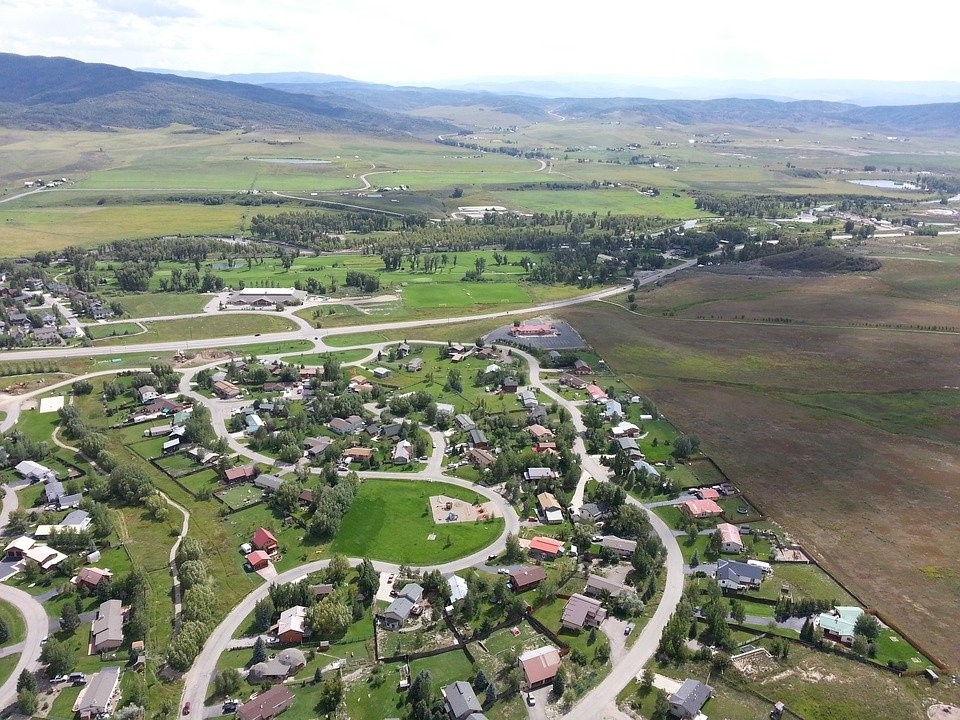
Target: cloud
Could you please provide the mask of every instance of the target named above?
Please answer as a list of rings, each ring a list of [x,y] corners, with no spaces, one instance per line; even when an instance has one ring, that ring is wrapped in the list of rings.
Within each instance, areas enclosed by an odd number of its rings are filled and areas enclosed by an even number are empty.
[[[142,18],[188,18],[199,17],[200,13],[176,0],[95,0],[97,6],[109,11],[133,15]]]

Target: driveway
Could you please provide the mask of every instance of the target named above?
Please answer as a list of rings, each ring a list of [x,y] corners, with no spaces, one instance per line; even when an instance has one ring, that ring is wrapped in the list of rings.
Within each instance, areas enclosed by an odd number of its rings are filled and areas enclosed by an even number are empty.
[[[607,616],[609,617],[601,624],[601,629],[610,641],[610,646],[611,652],[610,659],[612,665],[616,665],[626,656],[627,650],[625,645],[627,637],[624,631],[630,622]]]
[[[535,699],[535,705],[531,706],[527,700],[528,693],[523,693],[523,700],[527,711],[527,715],[530,720],[547,720],[548,717],[546,708],[552,687],[548,686],[535,690],[530,693]]]

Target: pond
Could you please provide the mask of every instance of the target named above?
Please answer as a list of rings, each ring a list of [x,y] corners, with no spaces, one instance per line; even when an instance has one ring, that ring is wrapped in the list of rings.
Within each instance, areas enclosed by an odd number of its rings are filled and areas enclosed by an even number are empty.
[[[847,182],[858,185],[871,187],[904,190],[918,190],[921,188],[914,184],[905,182],[889,180],[848,180]]]

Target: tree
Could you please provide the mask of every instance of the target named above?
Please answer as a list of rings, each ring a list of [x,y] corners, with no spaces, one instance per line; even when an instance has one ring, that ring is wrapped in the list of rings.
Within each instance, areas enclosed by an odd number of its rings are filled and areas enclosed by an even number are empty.
[[[347,557],[341,554],[337,554],[332,557],[325,573],[327,582],[337,586],[343,584],[351,568]]]
[[[673,454],[676,458],[681,459],[687,458],[695,454],[699,451],[700,441],[697,436],[681,434],[676,436],[673,442],[674,447]]]
[[[159,493],[154,493],[148,497],[145,504],[148,514],[155,520],[159,522],[165,522],[169,515],[169,506]]]
[[[243,679],[238,670],[234,669],[228,669],[226,670],[217,672],[214,677],[214,694],[218,696],[230,696],[237,692],[241,687]]]
[[[656,695],[653,709],[650,716],[650,720],[668,720],[670,712],[670,707],[667,695],[663,690],[658,688],[656,691]]]
[[[80,626],[81,622],[75,604],[68,602],[63,605],[60,618],[60,627],[62,631],[72,635]]]
[[[340,599],[334,592],[327,596],[319,603],[309,608],[306,617],[306,625],[318,638],[327,639],[333,639],[341,636],[353,621],[352,609]]]
[[[653,687],[654,675],[652,670],[648,665],[644,670],[638,690],[641,695],[647,695]]]
[[[0,644],[6,643],[9,639],[10,635],[9,627],[5,619],[0,618]]]
[[[18,692],[26,688],[36,694],[37,688],[37,682],[36,677],[33,673],[26,669],[24,669],[18,677],[17,688]]]
[[[869,642],[866,636],[858,633],[854,635],[854,638],[851,647],[852,651],[859,656],[863,656],[867,654]]]
[[[504,555],[504,562],[510,564],[516,564],[522,562],[525,556],[517,535],[509,533],[506,539],[506,545]]]
[[[857,619],[854,626],[854,633],[862,635],[869,641],[876,640],[881,631],[880,624],[877,618],[864,612]]]
[[[566,688],[566,682],[565,673],[559,669],[554,678],[551,691],[553,697],[558,699],[562,697]]]
[[[432,683],[432,674],[427,670],[421,670],[411,683],[407,696],[407,702],[415,705],[420,702],[429,703],[432,697],[433,688]]]
[[[32,717],[36,713],[38,706],[37,694],[35,690],[31,690],[27,688],[24,688],[18,692],[17,701],[17,708],[20,713],[28,717]]]
[[[207,568],[202,560],[188,560],[180,565],[178,569],[181,583],[184,589],[187,590],[199,585],[205,584],[209,580],[209,576]]]
[[[473,683],[473,688],[477,691],[482,691],[489,685],[489,681],[486,676],[483,670],[479,669],[476,674]]]
[[[81,379],[76,381],[72,385],[72,390],[74,395],[87,395],[91,393],[93,389],[92,383],[88,380]]]
[[[257,638],[253,647],[253,653],[251,662],[254,664],[264,662],[267,660],[267,651],[265,643],[262,636]]]
[[[62,643],[55,639],[51,639],[45,644],[41,654],[41,662],[47,664],[49,675],[59,675],[64,674],[70,670],[73,664],[73,658],[68,648]]]
[[[740,624],[744,623],[746,616],[746,611],[743,602],[735,598],[731,600],[730,607],[730,614],[735,621]]]
[[[268,630],[271,626],[273,617],[276,611],[272,598],[268,595],[257,602],[255,606],[254,615],[254,625],[256,629],[261,632]]]
[[[316,707],[316,710],[321,713],[331,713],[335,711],[342,701],[343,695],[343,686],[341,678],[336,674],[331,674],[328,678],[324,680],[321,689]]]
[[[367,600],[372,601],[379,587],[379,575],[376,571],[372,563],[369,559],[363,558],[357,568],[358,575],[357,580],[357,585],[359,593]]]

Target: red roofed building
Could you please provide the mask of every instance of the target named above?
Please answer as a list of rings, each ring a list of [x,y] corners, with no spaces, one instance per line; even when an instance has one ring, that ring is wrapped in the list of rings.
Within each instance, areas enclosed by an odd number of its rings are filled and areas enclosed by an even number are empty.
[[[554,433],[548,428],[539,424],[534,424],[527,428],[531,435],[538,441],[550,441],[554,439]]]
[[[717,525],[717,531],[720,535],[721,545],[721,551],[725,553],[739,553],[743,551],[744,545],[739,530],[736,526],[729,523],[721,523]]]
[[[586,391],[590,396],[593,401],[597,402],[608,399],[607,393],[595,384],[590,384],[586,386]]]
[[[561,554],[564,543],[554,538],[539,536],[534,538],[530,542],[529,549],[532,554],[547,558],[555,558]]]
[[[546,646],[523,653],[518,658],[518,662],[524,677],[524,689],[531,690],[552,683],[560,666],[561,659],[558,651],[553,646]]]
[[[257,550],[248,554],[245,559],[250,565],[252,570],[257,571],[265,568],[269,565],[270,559],[269,555],[265,552],[261,550]]]
[[[688,500],[678,505],[679,509],[694,519],[699,519],[723,515],[723,510],[717,503],[712,500]]]
[[[521,324],[510,329],[510,334],[514,336],[524,337],[553,335],[557,332],[552,324],[537,324],[531,323],[529,324]]]
[[[268,530],[261,527],[254,532],[251,541],[251,543],[255,549],[264,551],[267,553],[273,553],[277,551],[278,547],[278,543],[274,535]]]
[[[253,479],[256,474],[255,467],[252,465],[246,465],[237,467],[229,468],[224,471],[224,478],[227,483],[239,482]]]
[[[112,572],[107,569],[102,569],[94,567],[86,567],[81,569],[74,580],[74,584],[78,587],[86,587],[90,589],[95,589],[99,586],[101,582],[109,582],[112,576]]]
[[[695,494],[702,500],[716,500],[720,498],[720,493],[716,490],[712,488],[702,488],[697,490]]]

